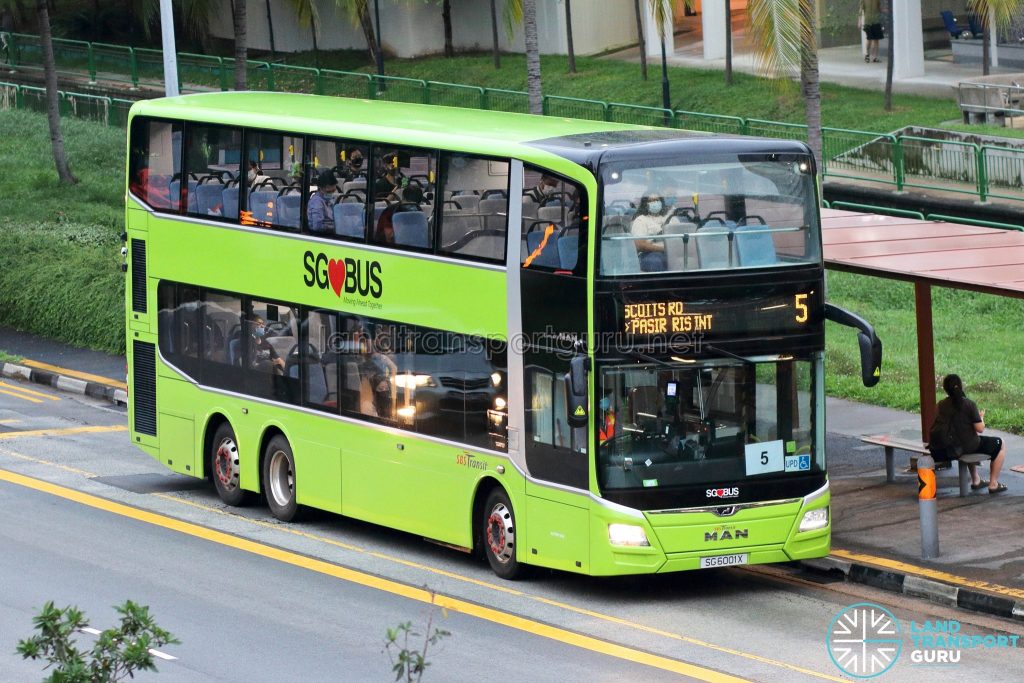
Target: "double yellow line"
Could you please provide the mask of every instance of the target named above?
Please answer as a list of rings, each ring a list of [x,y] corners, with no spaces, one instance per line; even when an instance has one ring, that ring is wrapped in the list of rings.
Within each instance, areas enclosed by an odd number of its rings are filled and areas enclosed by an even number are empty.
[[[44,403],[46,400],[53,401],[60,401],[59,397],[44,393],[28,389],[22,386],[0,381],[0,394],[11,396],[31,403],[38,404]]]

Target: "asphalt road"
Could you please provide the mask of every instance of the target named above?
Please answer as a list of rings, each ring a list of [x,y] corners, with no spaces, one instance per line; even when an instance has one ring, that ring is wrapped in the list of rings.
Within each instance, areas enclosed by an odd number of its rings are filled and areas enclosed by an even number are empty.
[[[424,627],[432,591],[445,609],[433,608],[436,624],[452,633],[431,656],[426,680],[509,680],[552,681],[718,679],[724,674],[759,681],[845,680],[824,645],[831,622],[849,605],[867,601],[892,610],[903,632],[903,653],[879,680],[1024,680],[1024,659],[1019,648],[965,649],[956,663],[929,667],[914,662],[908,631],[929,621],[958,619],[964,635],[1017,634],[1020,624],[972,615],[855,585],[817,583],[788,569],[713,570],[666,576],[600,579],[544,571],[516,584],[500,581],[475,559],[404,534],[334,515],[316,514],[301,524],[278,524],[264,508],[227,509],[204,483],[171,474],[127,442],[125,414],[104,405],[30,385],[0,382],[0,503],[5,511],[0,540],[0,680],[39,680],[40,668],[13,655],[14,642],[31,633],[31,617],[46,600],[83,607],[98,629],[113,624],[112,606],[129,599],[149,605],[158,622],[183,642],[163,649],[177,660],[160,661],[159,681],[384,680],[394,679],[383,647],[383,630],[405,620]]]

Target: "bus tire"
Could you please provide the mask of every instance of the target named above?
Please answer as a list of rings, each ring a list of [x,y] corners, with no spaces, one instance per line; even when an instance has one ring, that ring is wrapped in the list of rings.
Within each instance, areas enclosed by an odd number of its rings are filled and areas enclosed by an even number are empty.
[[[285,522],[295,521],[299,514],[295,484],[295,461],[289,442],[283,435],[278,434],[271,439],[266,448],[263,459],[263,482],[267,504],[274,517]]]
[[[235,435],[230,424],[225,421],[218,426],[212,441],[210,457],[211,474],[217,494],[224,503],[231,506],[241,506],[246,504],[248,500],[247,492],[242,489],[240,483],[240,457]]]
[[[491,491],[483,508],[481,528],[481,547],[493,571],[502,579],[513,580],[521,576],[524,568],[516,559],[515,517],[511,502],[505,491],[499,487]]]

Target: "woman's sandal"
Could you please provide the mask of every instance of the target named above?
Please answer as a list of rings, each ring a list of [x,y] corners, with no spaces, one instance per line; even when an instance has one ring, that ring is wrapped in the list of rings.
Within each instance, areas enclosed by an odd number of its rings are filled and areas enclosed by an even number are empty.
[[[989,486],[989,481],[983,479],[977,484],[971,484],[971,489],[976,491]]]
[[[1007,485],[1000,483],[997,487],[988,489],[989,494],[996,494],[1001,493],[1007,491]]]

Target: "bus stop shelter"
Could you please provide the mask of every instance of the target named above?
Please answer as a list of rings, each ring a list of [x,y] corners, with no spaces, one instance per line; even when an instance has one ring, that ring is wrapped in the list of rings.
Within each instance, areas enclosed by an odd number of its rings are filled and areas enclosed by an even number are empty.
[[[824,260],[828,269],[911,282],[914,286],[915,298],[922,441],[926,441],[936,408],[934,345],[931,287],[939,286],[1024,299],[1024,233],[1010,230],[827,209],[822,209]]]

